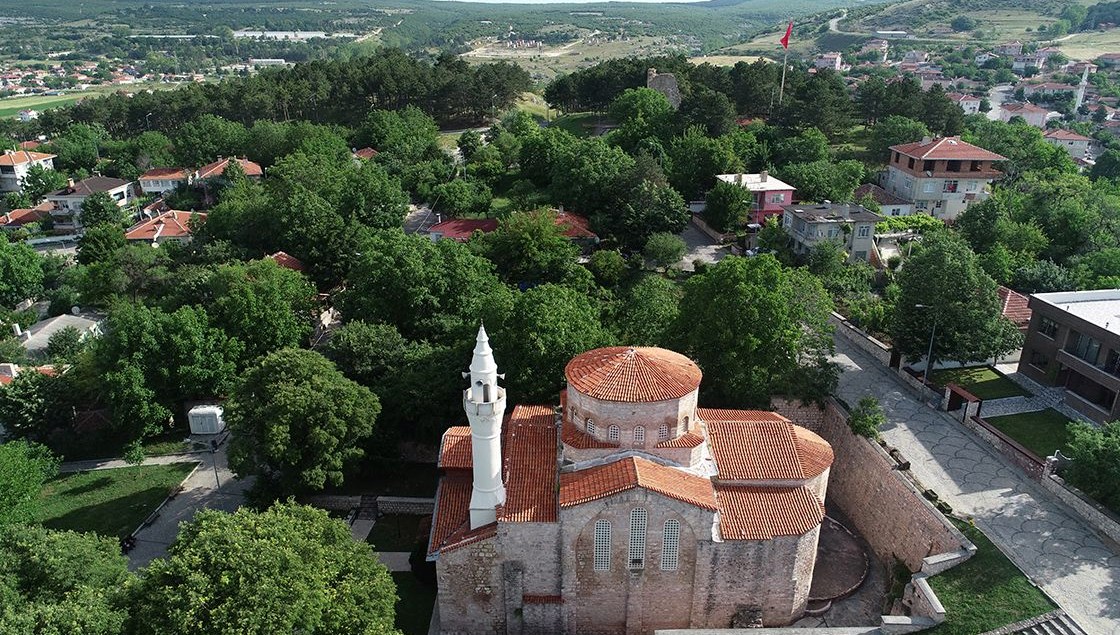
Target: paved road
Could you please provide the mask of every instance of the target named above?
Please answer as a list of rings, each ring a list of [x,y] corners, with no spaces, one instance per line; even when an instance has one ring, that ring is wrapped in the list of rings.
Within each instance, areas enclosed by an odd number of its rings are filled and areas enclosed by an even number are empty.
[[[719,244],[698,228],[694,223],[690,222],[684,231],[679,236],[686,244],[687,252],[678,264],[678,268],[687,271],[694,271],[694,261],[699,260],[711,264],[716,263],[731,253],[730,246]]]
[[[889,419],[882,436],[910,461],[915,476],[949,503],[957,513],[975,517],[976,523],[990,538],[1088,632],[1099,635],[1120,635],[1120,546],[1107,545],[1045,491],[945,413],[923,406],[883,367],[838,337],[836,360],[843,368],[838,394],[850,404],[869,394],[879,399]]]

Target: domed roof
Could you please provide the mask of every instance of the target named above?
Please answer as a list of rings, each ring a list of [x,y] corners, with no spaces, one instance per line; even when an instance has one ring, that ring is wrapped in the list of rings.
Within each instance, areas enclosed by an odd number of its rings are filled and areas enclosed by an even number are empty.
[[[588,351],[572,359],[565,368],[565,374],[569,387],[592,398],[608,401],[629,402],[652,402],[678,399],[696,390],[700,383],[702,374],[696,364],[681,354],[665,349],[649,347],[608,347]]]

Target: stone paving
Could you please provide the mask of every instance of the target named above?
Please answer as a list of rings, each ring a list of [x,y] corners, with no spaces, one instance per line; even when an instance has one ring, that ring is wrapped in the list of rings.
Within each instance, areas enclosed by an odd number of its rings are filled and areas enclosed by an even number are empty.
[[[869,394],[878,398],[888,418],[882,436],[911,462],[911,470],[921,483],[937,492],[957,513],[974,517],[977,525],[1037,584],[1061,605],[1087,632],[1102,635],[1120,635],[1120,547],[1104,541],[1043,489],[944,412],[933,410],[916,400],[894,375],[842,338],[837,338],[835,359],[843,369],[837,394],[850,404]]]

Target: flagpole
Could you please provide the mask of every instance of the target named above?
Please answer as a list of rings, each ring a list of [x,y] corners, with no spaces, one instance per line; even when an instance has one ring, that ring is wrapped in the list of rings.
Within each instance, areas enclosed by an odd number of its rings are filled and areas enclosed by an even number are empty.
[[[784,87],[786,76],[786,71],[788,64],[788,48],[786,48],[784,52],[781,83],[779,98],[778,102],[780,107],[783,101],[784,93]]]

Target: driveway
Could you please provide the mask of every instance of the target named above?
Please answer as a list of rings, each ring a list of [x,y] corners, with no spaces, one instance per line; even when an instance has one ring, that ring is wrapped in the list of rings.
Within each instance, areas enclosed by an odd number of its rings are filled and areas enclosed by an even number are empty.
[[[694,261],[699,260],[710,264],[715,263],[731,253],[730,246],[720,244],[711,238],[697,227],[694,223],[689,222],[685,230],[678,236],[686,243],[687,252],[678,265],[679,269],[686,271],[694,271]]]
[[[852,405],[867,394],[878,398],[888,418],[882,437],[909,459],[914,476],[951,505],[956,513],[974,517],[977,525],[1036,583],[1061,605],[1087,632],[1102,635],[1120,635],[1120,547],[1106,543],[1049,494],[944,412],[932,410],[915,399],[894,375],[842,338],[836,338],[836,360],[843,369],[837,393]]]

